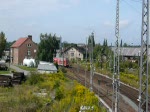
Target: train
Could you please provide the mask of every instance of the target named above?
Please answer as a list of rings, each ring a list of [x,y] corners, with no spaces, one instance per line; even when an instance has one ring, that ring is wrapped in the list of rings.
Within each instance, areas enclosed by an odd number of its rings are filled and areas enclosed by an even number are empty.
[[[53,60],[54,63],[56,63],[60,66],[69,67],[69,62],[68,58],[56,57],[54,57]]]

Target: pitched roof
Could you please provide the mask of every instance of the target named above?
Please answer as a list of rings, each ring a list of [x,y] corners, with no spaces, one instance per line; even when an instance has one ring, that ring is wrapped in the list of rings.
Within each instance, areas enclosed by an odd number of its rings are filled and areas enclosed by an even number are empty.
[[[141,48],[139,47],[121,47],[120,50],[120,55],[125,56],[139,56],[140,54],[139,55]],[[115,47],[110,48],[113,50],[111,51],[115,51]],[[149,48],[149,50],[150,50],[150,49]]]
[[[22,45],[28,38],[21,38],[17,40],[11,47],[18,47]]]
[[[50,71],[57,71],[57,69],[55,65],[51,64],[39,64],[37,69],[39,70]]]

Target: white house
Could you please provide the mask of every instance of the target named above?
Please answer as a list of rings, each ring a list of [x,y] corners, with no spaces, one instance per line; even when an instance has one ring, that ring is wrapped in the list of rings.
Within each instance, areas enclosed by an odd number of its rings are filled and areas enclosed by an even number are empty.
[[[78,59],[79,60],[83,60],[84,59],[85,49],[82,47],[74,46],[70,46],[72,47],[68,47],[68,48],[64,50],[64,57],[69,59],[69,60],[73,59],[77,60]]]

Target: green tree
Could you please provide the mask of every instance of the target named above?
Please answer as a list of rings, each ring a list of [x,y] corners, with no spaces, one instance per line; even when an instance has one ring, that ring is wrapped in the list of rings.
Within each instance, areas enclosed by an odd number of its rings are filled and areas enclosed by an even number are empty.
[[[93,52],[93,58],[96,59],[96,58],[100,59],[100,58],[102,47],[100,44],[96,44]]]
[[[106,47],[108,46],[107,41],[107,39],[104,39],[103,46]]]
[[[0,58],[1,58],[6,45],[6,38],[4,32],[1,32],[0,35]]]
[[[128,45],[129,44],[125,43],[124,42],[123,47],[128,47]]]
[[[95,42],[94,37],[94,33],[92,32],[93,33],[89,36],[88,41],[88,45],[90,45],[92,43],[94,48],[95,46]],[[92,39],[93,40],[93,44],[92,41]]]
[[[15,41],[11,42],[6,42],[6,48],[10,48],[13,44],[13,43],[17,42]]]
[[[121,40],[120,47],[124,46],[122,44],[122,38]]]
[[[46,34],[42,34],[41,32],[40,37],[40,42],[38,46],[38,53],[37,54],[38,60],[52,62],[53,60],[53,55],[56,54],[56,50],[59,49],[59,42],[60,44],[59,40],[57,40],[58,37],[54,34],[55,35],[49,34],[49,36],[46,32]]]

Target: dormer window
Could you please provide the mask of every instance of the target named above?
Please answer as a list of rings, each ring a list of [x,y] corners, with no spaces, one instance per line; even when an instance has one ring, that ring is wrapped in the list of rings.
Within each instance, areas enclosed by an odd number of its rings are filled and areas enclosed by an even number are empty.
[[[31,47],[31,44],[27,44],[27,47]]]

